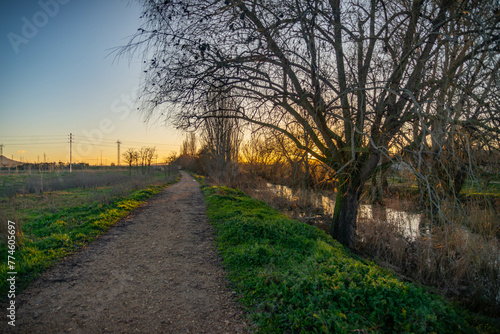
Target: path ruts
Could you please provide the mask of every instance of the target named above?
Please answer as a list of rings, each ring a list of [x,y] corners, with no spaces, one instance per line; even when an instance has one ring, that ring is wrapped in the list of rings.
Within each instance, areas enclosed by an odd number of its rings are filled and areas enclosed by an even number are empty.
[[[241,312],[235,303],[232,291],[225,286],[226,282],[214,246],[211,228],[206,219],[204,202],[199,185],[186,173],[182,172],[182,180],[171,186],[76,255],[70,257],[44,274],[15,299],[18,306],[15,332],[24,333],[233,333],[242,333],[247,331]],[[5,317],[0,325],[3,331],[9,329]]]

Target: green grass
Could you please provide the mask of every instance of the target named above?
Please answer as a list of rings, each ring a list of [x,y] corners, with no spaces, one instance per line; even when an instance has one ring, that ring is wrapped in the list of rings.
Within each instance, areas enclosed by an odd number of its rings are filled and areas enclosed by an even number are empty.
[[[141,189],[132,190],[125,188],[115,194],[113,190],[117,187],[106,187],[87,189],[77,188],[65,191],[59,191],[43,194],[30,194],[3,201],[0,205],[2,219],[16,221],[18,232],[16,250],[15,249],[16,293],[20,292],[35,278],[52,265],[64,257],[73,253],[92,241],[129,213],[170,184],[178,180],[178,176],[168,182],[159,178],[152,178],[147,184],[143,184]],[[10,271],[7,266],[8,250],[7,243],[3,239],[0,246],[0,277],[6,277],[6,273]],[[6,280],[1,280],[0,285],[0,295],[2,299],[7,296],[8,286]],[[1,222],[7,224],[7,220]]]
[[[221,255],[229,277],[259,332],[266,333],[340,333],[365,332],[396,333],[453,333],[496,332],[496,328],[478,321],[464,311],[459,310],[439,297],[428,293],[413,284],[401,282],[390,272],[353,254],[317,228],[289,219],[262,202],[252,199],[240,191],[224,187],[204,187],[203,191],[207,205],[208,220],[216,227],[218,249]]]
[[[1,174],[0,172],[0,197],[6,196],[10,191],[12,189],[18,189],[24,186],[25,182],[30,176],[29,174],[25,173],[17,173]]]
[[[467,181],[464,186],[460,193],[468,197],[487,197],[496,198],[500,197],[500,184],[498,179],[494,179],[493,182],[490,182],[487,187],[481,185],[476,182]]]

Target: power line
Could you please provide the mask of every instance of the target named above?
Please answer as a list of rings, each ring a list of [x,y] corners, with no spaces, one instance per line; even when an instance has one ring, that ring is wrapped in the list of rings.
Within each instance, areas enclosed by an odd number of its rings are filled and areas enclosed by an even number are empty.
[[[155,143],[145,142],[131,141],[127,141],[127,143],[136,143],[143,144],[156,145],[161,146],[159,145],[168,146],[176,146],[178,145],[170,144],[165,144]]]
[[[0,138],[30,138],[47,137],[64,137],[67,135],[12,135],[6,136],[2,135]]]
[[[61,144],[65,142],[59,141],[60,138],[65,137],[67,138],[67,135],[60,136],[60,135],[43,135],[39,136],[0,136],[0,138],[20,138],[18,139],[7,139],[2,142],[7,142],[11,145],[33,145],[56,144]],[[79,136],[72,134],[73,142],[78,142],[94,146],[115,147],[116,141],[109,139],[102,139],[96,140],[85,138],[80,138]],[[168,147],[179,146],[176,144],[155,143],[151,142],[130,141],[121,141],[122,144],[133,145],[138,144],[158,146]],[[39,141],[40,136],[49,141]]]
[[[57,141],[63,141],[66,139],[64,138],[48,138],[40,139],[35,138],[31,139],[20,139],[12,140],[14,139],[6,140],[2,140],[2,142],[7,142],[24,143],[37,142],[44,141],[42,142]]]
[[[85,144],[92,145],[90,146],[103,147],[115,147],[114,145],[102,144],[95,144],[82,142]]]
[[[9,146],[21,146],[38,145],[52,145],[56,144],[61,145],[66,144],[66,142],[38,142],[34,143],[9,143]]]
[[[131,148],[139,146],[155,146],[159,150],[163,151],[173,147],[178,147],[178,144],[173,144],[157,143],[138,141],[123,141],[119,140],[115,141],[110,139],[100,138],[91,138],[83,136],[76,136],[72,133],[69,134],[69,161],[70,173],[72,170],[73,158],[73,144],[82,145],[87,145],[93,148],[108,148],[117,147],[117,165],[120,166],[121,154],[122,147]],[[53,146],[57,145],[64,146],[68,144],[68,135],[59,135],[24,135],[0,136],[0,140],[2,140],[2,144],[0,144],[0,155],[3,155],[3,150],[4,146],[13,147],[16,151],[20,146],[24,149],[32,147],[32,151],[37,151],[46,150],[42,146],[53,147],[52,149],[60,149]],[[100,157],[96,159],[102,165],[104,158],[102,149]],[[46,153],[43,153],[43,160],[45,163],[48,159]],[[3,164],[3,156],[0,162],[1,167]],[[40,160],[40,154],[37,159]]]
[[[94,142],[103,143],[101,142],[115,143],[115,141],[110,139],[103,139],[105,138],[99,139],[94,139],[86,137],[82,137],[74,135],[73,137],[76,138],[81,138],[81,141],[84,142]]]

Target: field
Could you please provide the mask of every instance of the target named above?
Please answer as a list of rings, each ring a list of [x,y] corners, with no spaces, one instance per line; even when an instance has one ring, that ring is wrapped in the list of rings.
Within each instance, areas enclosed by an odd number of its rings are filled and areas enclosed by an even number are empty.
[[[209,221],[215,227],[218,251],[223,259],[224,267],[241,303],[258,331],[267,333],[302,332],[382,332],[497,333],[500,327],[498,320],[471,313],[437,295],[419,284],[403,281],[393,272],[346,249],[324,232],[313,226],[293,220],[261,201],[253,199],[241,191],[222,186],[218,187],[207,187],[203,178],[199,177],[203,187]],[[115,223],[178,178],[180,174],[167,175],[161,172],[146,174],[135,171],[111,169],[107,170],[90,170],[71,173],[19,174],[1,174],[0,220],[2,219],[2,240],[0,244],[0,272],[4,275],[13,270],[17,271],[16,286],[18,293],[45,270],[66,256],[80,249],[106,231]],[[0,285],[2,299],[7,296],[8,286],[5,280]],[[14,268],[9,268],[9,255],[13,257]],[[15,235],[15,242],[7,243],[9,235]]]
[[[21,174],[0,174],[0,216],[1,222],[0,261],[0,272],[3,278],[9,272],[17,272],[16,283],[17,293],[27,286],[30,281],[59,260],[84,246],[106,231],[115,223],[178,178],[179,174],[166,175],[160,172],[148,174],[131,173],[127,170],[110,169],[106,170],[90,170],[74,172]],[[8,289],[7,283],[4,279],[0,284],[0,295],[2,299],[6,298]],[[11,240],[7,243],[8,235]]]

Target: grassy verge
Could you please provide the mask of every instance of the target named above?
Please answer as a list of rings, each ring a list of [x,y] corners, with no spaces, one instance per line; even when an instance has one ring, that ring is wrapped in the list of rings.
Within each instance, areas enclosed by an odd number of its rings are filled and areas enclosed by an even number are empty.
[[[8,268],[7,255],[12,255],[4,239],[0,244],[0,277],[6,277],[6,272],[16,271],[16,292],[18,293],[27,286],[29,282],[38,276],[49,267],[64,257],[78,250],[106,231],[113,225],[147,200],[160,192],[170,184],[177,181],[180,176],[159,182],[157,178],[137,189],[123,189],[116,193],[116,187],[105,187],[89,189],[80,188],[40,195],[33,194],[21,196],[17,199],[5,200],[0,205],[3,226],[7,224],[7,219],[16,221],[16,247],[14,255],[15,270]],[[8,289],[7,280],[1,280],[0,285],[0,295],[2,299],[6,298]]]
[[[204,187],[203,191],[207,204],[208,219],[216,228],[218,248],[231,281],[260,332],[267,333],[293,333],[406,332],[422,333],[497,332],[493,326],[475,319],[436,296],[430,294],[415,285],[399,281],[392,273],[354,255],[317,228],[289,219],[262,202],[252,199],[240,191],[224,187]]]

